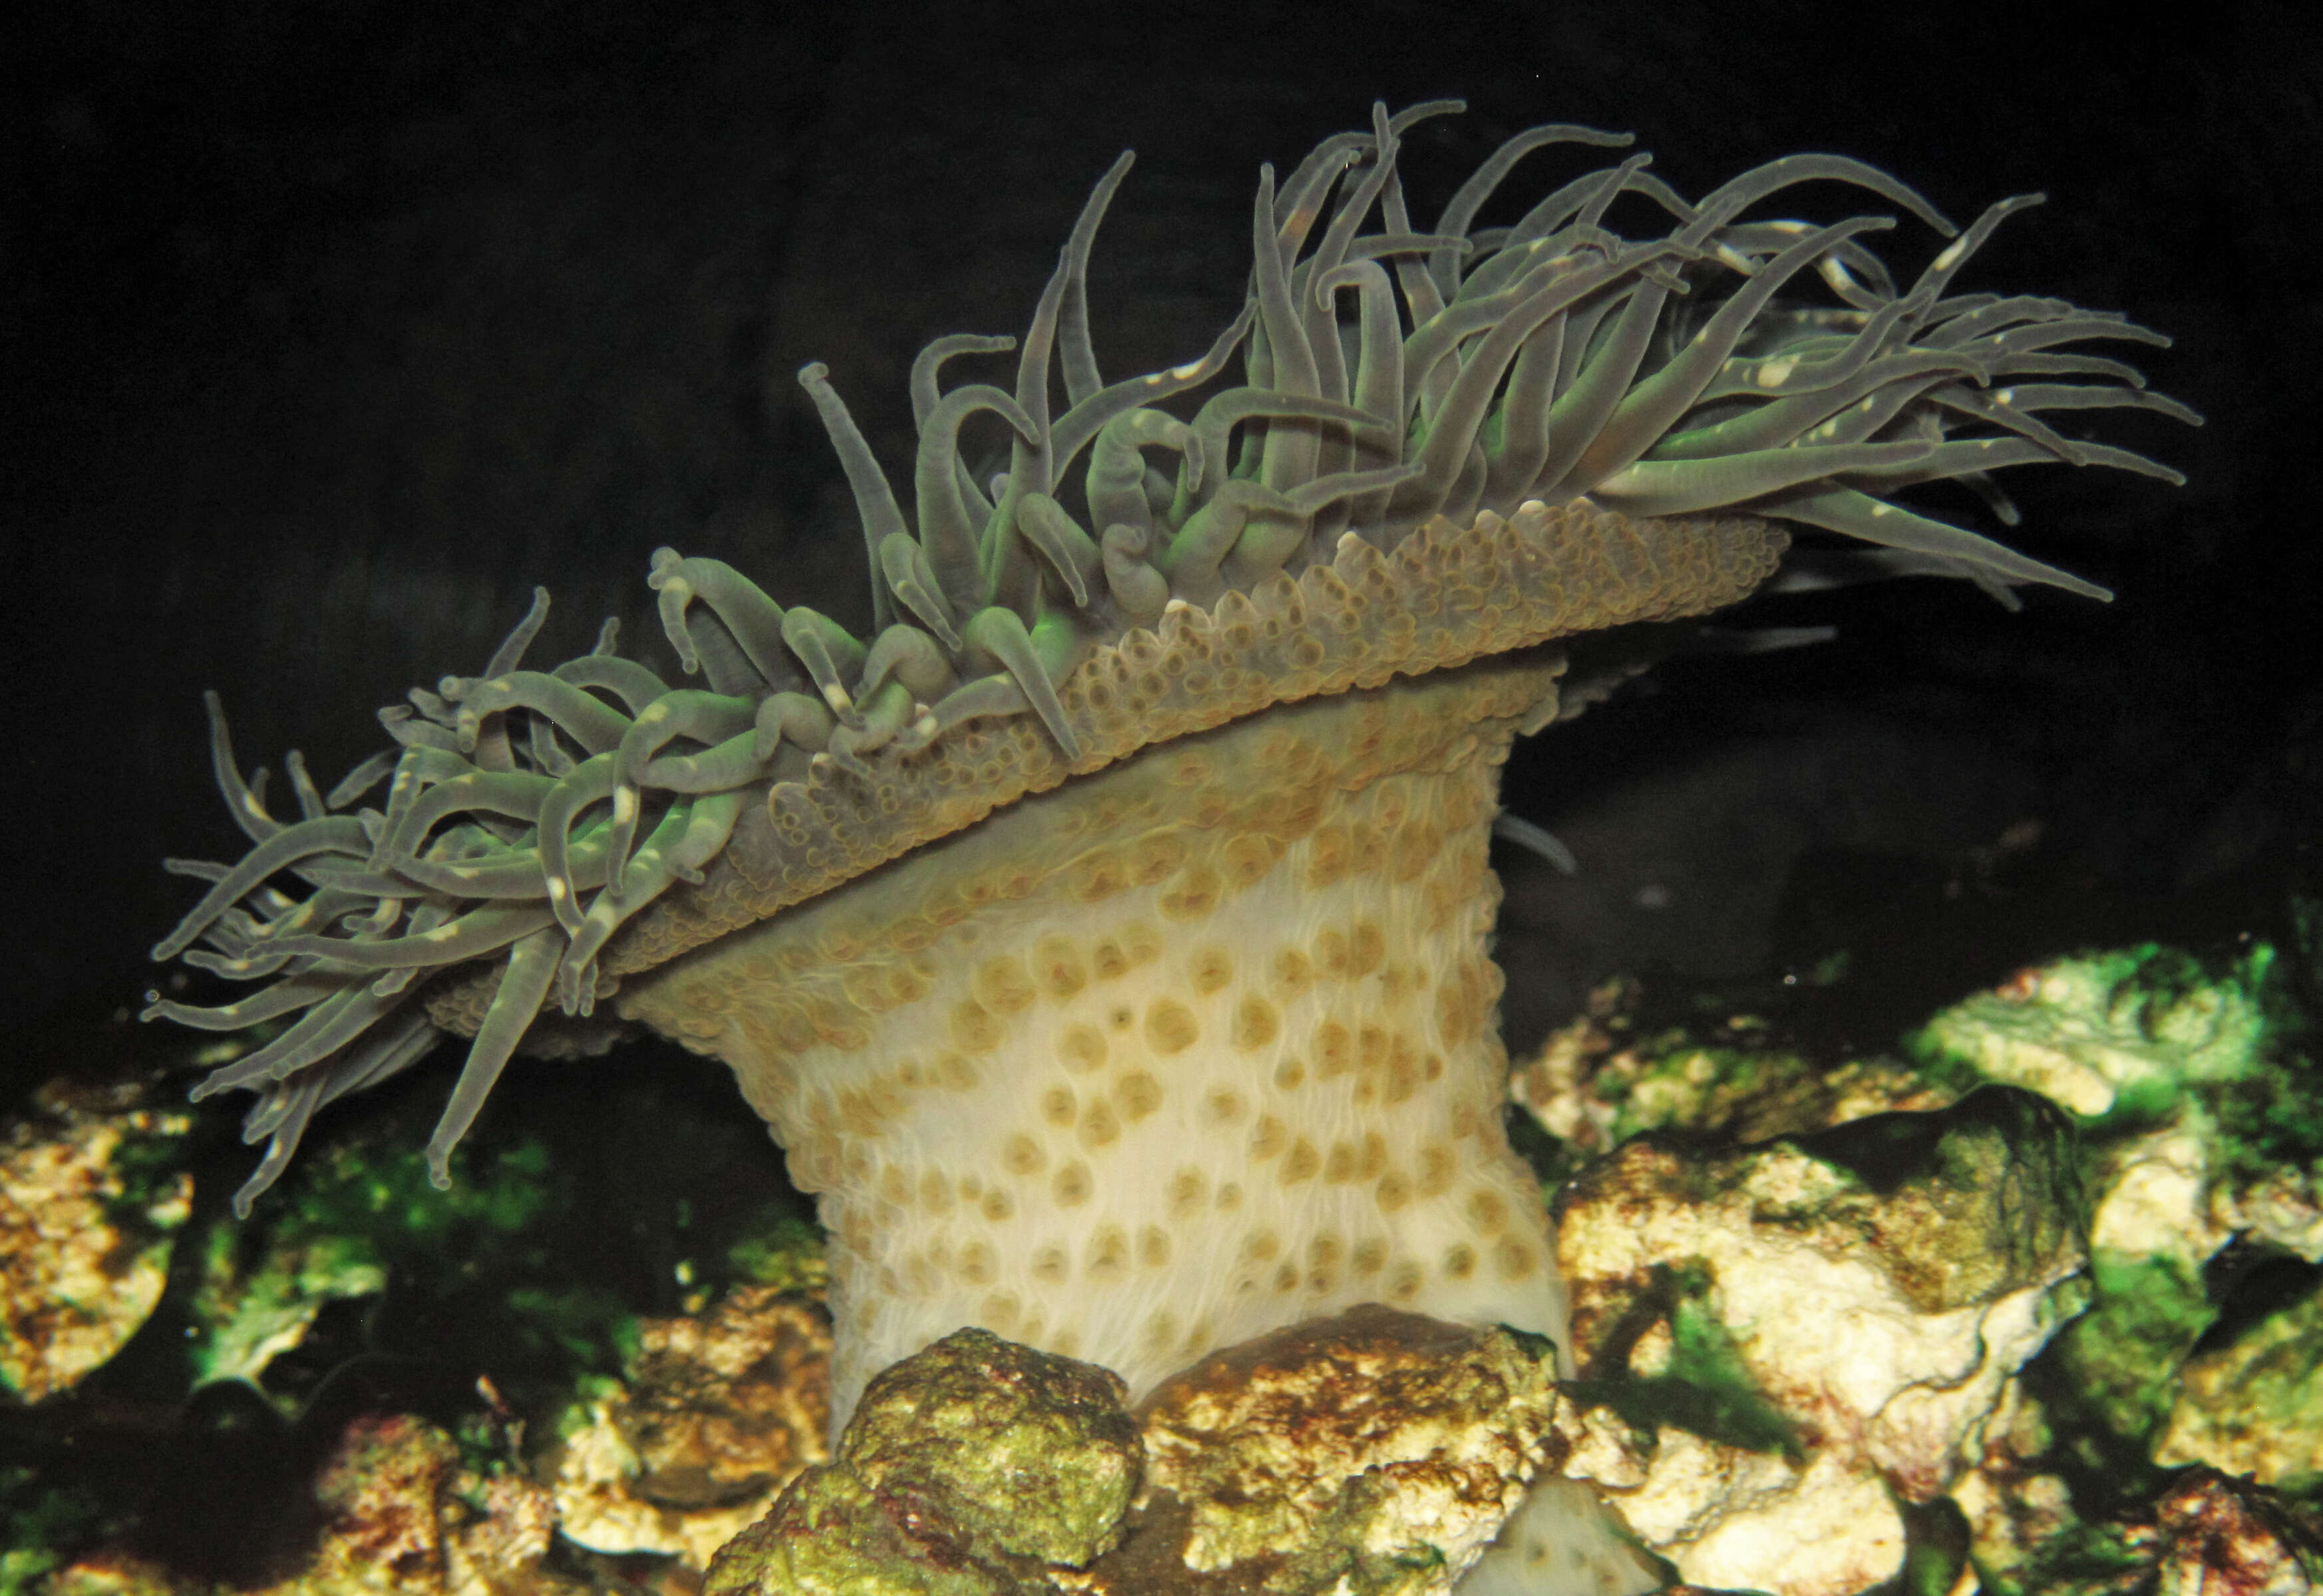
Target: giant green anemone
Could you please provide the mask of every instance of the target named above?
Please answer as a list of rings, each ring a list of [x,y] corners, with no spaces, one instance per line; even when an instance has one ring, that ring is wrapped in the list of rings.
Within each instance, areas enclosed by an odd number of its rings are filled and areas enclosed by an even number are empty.
[[[1960,233],[1910,187],[1838,155],[1789,156],[1689,200],[1630,157],[1560,183],[1520,212],[1501,190],[1539,151],[1630,142],[1575,125],[1536,127],[1501,146],[1423,228],[1411,221],[1395,166],[1399,142],[1442,101],[1327,139],[1284,178],[1261,168],[1244,310],[1187,364],[1107,382],[1091,341],[1085,266],[1128,156],[1098,181],[1021,339],[957,334],[927,345],[910,378],[919,436],[909,514],[820,364],[801,372],[854,491],[877,619],[866,637],[711,559],[656,551],[647,570],[678,674],[623,656],[610,622],[588,655],[528,667],[546,592],[484,667],[381,711],[391,746],[323,793],[290,756],[297,819],[278,818],[238,770],[216,698],[209,700],[216,777],[252,848],[232,866],[172,861],[208,890],[154,951],[252,988],[216,1008],[157,999],[146,1013],[205,1029],[280,1028],[195,1089],[253,1092],[245,1135],[269,1145],[236,1209],[275,1180],[320,1107],[414,1065],[447,1032],[473,1039],[428,1152],[436,1176],[516,1048],[566,1054],[642,1023],[730,1062],[831,1231],[840,1416],[874,1371],[964,1324],[1109,1364],[1141,1390],[1213,1347],[1367,1299],[1564,1335],[1540,1194],[1503,1139],[1487,841],[1508,745],[1595,695],[1559,639],[1624,637],[1734,602],[1788,569],[1957,574],[2006,599],[2018,583],[2102,590],[1905,502],[1923,483],[1960,482],[2012,520],[1990,472],[2045,461],[2175,473],[2051,424],[2061,412],[2135,406],[2195,419],[2094,344],[2166,343],[2113,313],[1953,286],[1993,230],[2034,197],[2001,200]],[[1864,192],[1949,241],[1905,288],[1870,247],[1888,216],[1814,224],[1765,214],[1807,184]],[[945,379],[1013,349],[1014,382]]]

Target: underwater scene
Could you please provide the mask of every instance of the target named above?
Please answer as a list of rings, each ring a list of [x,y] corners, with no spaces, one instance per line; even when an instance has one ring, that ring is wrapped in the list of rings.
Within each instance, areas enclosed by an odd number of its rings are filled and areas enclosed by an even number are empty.
[[[2291,1596],[2323,1572],[2323,549],[2299,506],[2323,345],[2302,271],[2323,239],[2299,182],[2323,155],[2323,23],[2254,6],[2175,33],[1986,32],[1961,17],[1796,6],[744,7],[252,8],[207,18],[133,2],[42,16],[5,242],[20,698],[92,712],[33,720],[10,777],[32,877],[0,1028],[0,1596],[702,1594],[1781,1596]]]

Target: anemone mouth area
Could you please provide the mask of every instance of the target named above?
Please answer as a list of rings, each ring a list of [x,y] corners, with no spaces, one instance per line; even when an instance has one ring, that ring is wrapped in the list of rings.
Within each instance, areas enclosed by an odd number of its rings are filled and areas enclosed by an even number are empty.
[[[1562,655],[1538,649],[1289,706],[1172,741],[1035,797],[823,899],[675,960],[620,994],[619,1011],[730,1063],[831,1232],[838,1423],[869,1374],[964,1325],[1106,1365],[1140,1391],[1215,1348],[1367,1300],[1565,1337],[1538,1188],[1507,1145],[1499,1112],[1506,1066],[1493,1014],[1501,983],[1486,949],[1500,892],[1485,858],[1501,762],[1519,728],[1554,710]]]

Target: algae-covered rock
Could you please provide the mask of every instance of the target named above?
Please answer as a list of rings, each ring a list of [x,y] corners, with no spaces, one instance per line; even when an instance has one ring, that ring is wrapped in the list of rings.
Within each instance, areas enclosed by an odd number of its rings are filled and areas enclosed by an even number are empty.
[[[807,1465],[824,1461],[829,1416],[830,1323],[819,1305],[767,1286],[743,1286],[704,1314],[642,1320],[620,1379],[594,1382],[571,1413],[540,1467],[553,1486],[560,1531],[576,1545],[608,1554],[647,1552],[675,1555],[699,1572],[720,1547],[763,1515],[776,1494]]]
[[[2173,1382],[2166,1420],[2154,1446],[2154,1460],[2164,1467],[2204,1462],[2229,1474],[2249,1476],[2261,1485],[2310,1491],[2323,1481],[2323,1283],[2318,1283],[2288,1305],[2260,1319],[2230,1342],[2187,1359]]]
[[[1592,993],[1585,1011],[1556,1032],[1510,1074],[1510,1098],[1555,1140],[1566,1168],[1653,1131],[1676,1131],[1740,1142],[1822,1129],[1877,1113],[1945,1107],[1960,1094],[1953,1083],[1931,1080],[1905,1060],[1882,1056],[1823,1063],[1773,1040],[1764,1019],[1738,1014],[1719,1023],[1640,1028],[1636,1013],[1644,995],[1639,982],[1617,977]]]
[[[112,1357],[152,1312],[163,1291],[173,1238],[191,1211],[192,1178],[179,1166],[179,1147],[190,1122],[184,1111],[156,1108],[142,1082],[98,1087],[60,1079],[39,1089],[28,1111],[0,1124],[0,1389],[31,1403],[69,1388]]]
[[[1996,990],[1969,998],[1932,1020],[1917,1042],[1924,1055],[1964,1060],[1987,1079],[2034,1089],[2083,1118],[2097,1119],[2119,1111],[2165,1112],[2187,1083],[2230,1081],[2252,1072],[2267,1022],[2259,992],[2273,962],[2272,949],[2263,944],[2222,975],[2212,975],[2188,954],[2148,943],[2134,949],[2069,959],[2024,972]]]
[[[1904,1564],[1904,1521],[1892,1499],[1923,1502],[1942,1492],[1974,1459],[1978,1435],[2007,1379],[2080,1305],[2084,1219],[2074,1134],[2064,1114],[2032,1094],[1993,1087],[1938,1113],[1877,1114],[1834,1130],[1724,1151],[1699,1151],[1649,1136],[1587,1169],[1561,1197],[1557,1254],[1572,1296],[1575,1349],[1588,1390],[1657,1438],[1642,1461],[1600,1481],[1645,1542],[1696,1582],[1837,1595],[1896,1573]],[[1778,1550],[1811,1530],[1817,1559],[1793,1559]]]
[[[2226,1307],[2209,1265],[2232,1243],[2248,1252],[2323,1259],[2323,1078],[2299,1045],[2300,1028],[2282,961],[2263,942],[2211,962],[2153,945],[2058,961],[1946,1010],[1913,1040],[1914,1051],[1933,1070],[1967,1069],[2043,1091],[2082,1121],[2087,1184],[2092,1195],[2090,1308],[2059,1337],[2054,1354],[2065,1388],[2054,1393],[2072,1424],[2093,1435],[2084,1454],[2173,1464],[2206,1461],[2230,1471],[2288,1465],[2318,1429],[2313,1395],[2273,1374],[2309,1338],[2300,1327],[2246,1326],[2235,1344],[2188,1363]],[[2261,1410],[2243,1404],[2259,1393],[2296,1406]]]
[[[829,1463],[808,1468],[779,1496],[771,1512],[718,1553],[708,1572],[704,1596],[739,1592],[925,1593],[929,1596],[988,1596],[1042,1589],[1042,1564],[1081,1567],[1116,1543],[1139,1474],[1141,1447],[1120,1380],[1096,1366],[1033,1351],[971,1327],[956,1333],[874,1378]]]
[[[1207,1358],[1159,1387],[1142,1405],[1147,1483],[1123,1547],[1094,1570],[1110,1592],[1270,1592],[1276,1596],[1413,1596],[1448,1590],[1492,1539],[1536,1474],[1563,1453],[1551,1427],[1556,1403],[1553,1346],[1503,1328],[1475,1331],[1371,1305],[1270,1335]]]

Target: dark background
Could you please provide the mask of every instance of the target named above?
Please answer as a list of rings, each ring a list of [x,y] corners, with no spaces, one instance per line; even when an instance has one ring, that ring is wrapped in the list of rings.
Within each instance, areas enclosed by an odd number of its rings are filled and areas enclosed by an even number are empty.
[[[1091,291],[1108,375],[1188,359],[1241,300],[1254,171],[1367,119],[1370,102],[1465,96],[1468,117],[1427,124],[1404,157],[1419,216],[1509,133],[1547,119],[1632,130],[1685,192],[1795,149],[1834,149],[1896,170],[1963,224],[1996,197],[2043,188],[2052,203],[2008,225],[1959,287],[2060,294],[2175,334],[2176,350],[2126,352],[2210,424],[2095,415],[2090,430],[2179,464],[2187,488],[2091,471],[2014,472],[2025,547],[2119,589],[2109,608],[2038,591],[2011,617],[1962,585],[1924,582],[1758,605],[1764,621],[1838,620],[1840,641],[1774,657],[1694,661],[1519,754],[1508,799],[1581,853],[1578,878],[1510,860],[1510,1041],[1527,1044],[1611,968],[1776,981],[1847,949],[1861,983],[1899,1011],[2079,940],[2268,931],[2285,881],[2314,868],[2323,574],[2314,526],[2323,56],[2310,7],[2216,5],[2140,32],[2116,8],[1667,5],[672,5],[247,1],[233,5],[52,5],[16,12],[0,243],[7,684],[5,1024],[20,1075],[96,1066],[153,975],[142,954],[195,894],[155,861],[240,851],[209,781],[198,692],[224,692],[246,766],[302,746],[325,784],[381,741],[371,711],[410,684],[477,668],[539,582],[557,598],[542,655],[582,652],[605,612],[658,658],[642,576],[656,545],[732,560],[783,599],[865,619],[858,542],[835,463],[793,373],[821,358],[891,464],[908,458],[907,362],[936,334],[1020,330],[1088,186],[1125,145],[1141,157],[1099,239]],[[1908,222],[1880,246],[1914,271],[1935,243]],[[1826,187],[1797,197],[1813,216],[1883,206]],[[1575,170],[1531,157],[1512,194]]]

